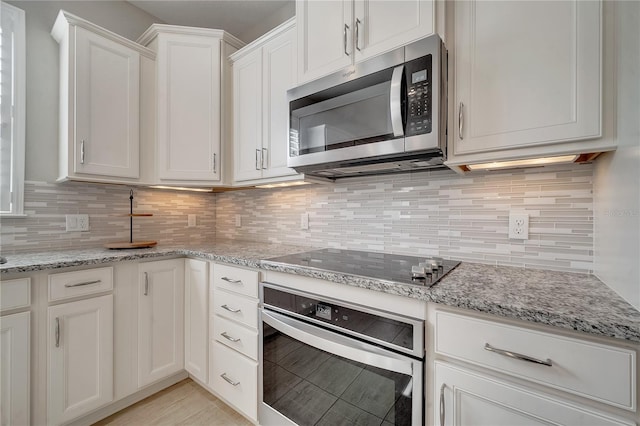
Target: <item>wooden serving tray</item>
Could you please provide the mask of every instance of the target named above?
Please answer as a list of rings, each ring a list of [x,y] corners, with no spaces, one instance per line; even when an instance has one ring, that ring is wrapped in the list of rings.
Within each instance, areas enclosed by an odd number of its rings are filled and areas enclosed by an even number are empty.
[[[148,248],[157,245],[157,241],[137,241],[135,242],[120,242],[108,243],[104,245],[105,248],[112,249],[125,249]]]

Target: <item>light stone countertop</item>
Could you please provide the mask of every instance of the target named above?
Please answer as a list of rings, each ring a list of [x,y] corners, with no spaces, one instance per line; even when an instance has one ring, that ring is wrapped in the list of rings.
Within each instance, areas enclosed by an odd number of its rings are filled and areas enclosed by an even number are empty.
[[[295,274],[441,304],[525,321],[640,343],[640,312],[595,277],[591,275],[469,263],[463,263],[431,288],[368,278],[305,267],[272,262],[267,259],[312,250],[312,247],[305,247],[230,240],[222,240],[209,244],[189,246],[162,246],[146,249],[124,250],[91,249],[6,255],[8,263],[0,265],[0,272],[3,277],[10,274],[115,262],[173,256],[187,256],[242,266]]]

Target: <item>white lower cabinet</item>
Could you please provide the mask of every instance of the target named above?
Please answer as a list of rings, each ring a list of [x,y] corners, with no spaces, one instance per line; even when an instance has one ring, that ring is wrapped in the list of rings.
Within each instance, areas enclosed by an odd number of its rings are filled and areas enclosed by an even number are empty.
[[[48,307],[48,318],[47,345],[48,351],[47,424],[60,424],[71,420],[107,404],[113,400],[113,295],[107,295]]]
[[[253,422],[257,422],[258,388],[258,285],[260,276],[258,271],[217,264],[213,266],[210,306],[210,357],[208,385],[216,394]]]
[[[629,426],[635,423],[611,417],[603,413],[563,401],[555,397],[516,386],[477,372],[435,361],[434,395],[438,398],[434,401],[434,416],[433,423],[441,426],[458,425],[468,426],[473,425],[579,425],[624,425]]]
[[[184,366],[184,259],[175,259],[143,263],[139,264],[138,297],[138,386],[142,387],[181,371]]]
[[[184,334],[185,356],[185,368],[188,373],[203,383],[206,383],[208,376],[207,372],[208,356],[208,313],[209,263],[205,261],[192,259],[185,259],[185,324]]]
[[[0,317],[0,425],[25,425],[30,424],[30,397],[29,393],[30,371],[30,311]]]
[[[211,385],[215,391],[236,408],[249,418],[255,421],[257,418],[257,380],[258,362],[243,356],[221,344],[222,343],[216,341],[212,343],[212,364]]]

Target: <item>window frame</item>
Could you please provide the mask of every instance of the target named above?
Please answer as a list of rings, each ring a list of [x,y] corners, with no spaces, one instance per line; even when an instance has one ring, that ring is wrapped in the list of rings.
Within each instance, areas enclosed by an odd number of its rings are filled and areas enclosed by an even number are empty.
[[[2,1],[0,3],[2,19],[8,15],[13,21],[13,33],[15,38],[14,55],[11,64],[13,68],[12,78],[14,90],[13,115],[13,137],[11,143],[11,171],[9,175],[11,195],[10,210],[4,211],[0,209],[0,217],[24,217],[24,192],[25,170],[26,126],[26,41],[25,33],[26,27],[25,12],[21,9]]]

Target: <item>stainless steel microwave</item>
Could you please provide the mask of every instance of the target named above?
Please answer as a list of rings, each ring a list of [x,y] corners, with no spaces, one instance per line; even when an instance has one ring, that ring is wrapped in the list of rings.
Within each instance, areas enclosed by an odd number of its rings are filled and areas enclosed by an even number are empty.
[[[288,91],[289,111],[289,133],[288,166],[308,175],[333,179],[365,175],[403,172],[443,166],[446,156],[446,50],[439,36],[433,35]]]

